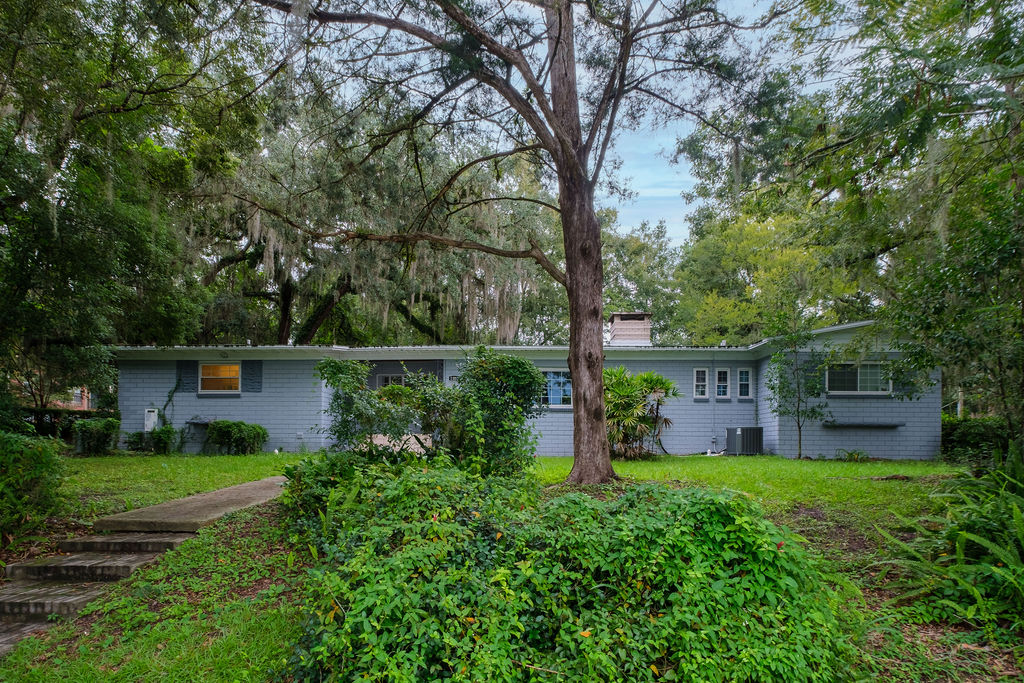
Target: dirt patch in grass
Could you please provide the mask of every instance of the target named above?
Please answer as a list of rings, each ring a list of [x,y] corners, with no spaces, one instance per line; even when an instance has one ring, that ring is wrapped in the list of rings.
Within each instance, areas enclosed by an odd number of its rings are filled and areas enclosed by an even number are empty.
[[[808,540],[809,546],[831,559],[842,559],[846,562],[862,558],[875,552],[878,546],[877,535],[861,527],[849,519],[843,519],[834,512],[817,506],[798,504],[788,512],[772,515],[773,521],[785,525]]]

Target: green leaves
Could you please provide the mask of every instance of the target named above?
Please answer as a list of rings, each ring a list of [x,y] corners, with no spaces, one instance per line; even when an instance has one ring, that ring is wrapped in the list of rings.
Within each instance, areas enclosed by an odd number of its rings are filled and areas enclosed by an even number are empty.
[[[607,502],[574,493],[538,504],[536,485],[496,478],[482,479],[454,470],[422,470],[410,467],[396,474],[377,467],[358,475],[364,483],[345,524],[320,537],[325,563],[315,571],[307,601],[307,631],[292,659],[294,677],[347,679],[358,673],[377,680],[531,680],[536,671],[556,671],[572,680],[842,680],[847,677],[849,647],[830,608],[828,590],[793,537],[764,520],[751,503],[723,494],[642,484]]]
[[[671,420],[661,415],[660,410],[667,400],[680,395],[673,382],[651,371],[632,374],[624,367],[604,369],[605,406],[609,442],[613,456],[625,459],[637,459],[653,455],[655,446],[659,445],[662,432],[671,425]]]
[[[269,436],[266,428],[258,424],[252,424],[242,421],[214,420],[207,425],[206,435],[207,441],[213,444],[222,452],[236,455],[258,453]]]
[[[47,516],[56,510],[61,503],[60,488],[64,472],[64,467],[60,456],[63,446],[57,440],[36,438],[0,432],[0,546],[5,546],[44,524]]]

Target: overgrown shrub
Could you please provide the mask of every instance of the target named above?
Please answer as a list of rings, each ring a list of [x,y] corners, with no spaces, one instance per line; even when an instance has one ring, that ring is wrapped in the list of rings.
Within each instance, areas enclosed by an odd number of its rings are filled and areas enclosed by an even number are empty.
[[[350,480],[354,477],[358,468],[366,463],[364,455],[350,451],[328,452],[324,451],[303,460],[296,464],[287,465],[284,470],[284,475],[288,481],[284,492],[280,500],[286,511],[293,521],[300,524],[310,520],[316,520],[319,512],[325,509],[331,492],[343,482]]]
[[[831,593],[791,535],[768,522],[748,500],[701,490],[677,490],[655,485],[636,486],[616,500],[602,501],[574,493],[539,505],[537,486],[521,479],[478,478],[459,471],[407,468],[402,473],[356,468],[334,488],[310,525],[321,530],[318,553],[324,562],[309,582],[306,629],[287,673],[298,680],[389,680],[514,681],[560,676],[562,680],[834,681],[847,679],[849,647],[830,606]]]
[[[957,418],[943,413],[942,420],[941,443],[941,454],[944,460],[957,463],[977,465],[988,465],[992,463],[992,454],[997,451],[1005,453],[1009,447],[1010,437],[1008,426],[1004,418],[994,416]]]
[[[670,419],[661,414],[661,409],[667,399],[680,396],[673,382],[654,372],[631,373],[624,367],[604,369],[604,388],[608,437],[612,457],[629,460],[655,456],[655,446],[660,447],[662,432],[673,424]]]
[[[367,388],[371,365],[362,361],[325,359],[316,366],[318,374],[333,390],[328,410],[331,421],[327,431],[331,437],[335,448],[345,450],[369,446],[371,437],[378,434],[387,438],[396,451],[404,451],[411,440],[408,436],[416,418],[415,399],[411,397],[407,388],[400,385],[391,385],[377,392]]]
[[[62,444],[55,440],[0,432],[0,546],[6,546],[42,525],[47,515],[53,512],[60,504],[59,490],[62,478],[63,466],[60,456]]]
[[[483,429],[483,451],[480,466],[471,470],[483,475],[517,476],[527,469],[535,452],[536,439],[528,421],[541,413],[541,402],[546,386],[545,378],[532,361],[517,356],[505,355],[480,345],[462,367],[458,384],[478,407]]]
[[[925,518],[914,523],[916,533],[910,542],[888,537],[902,553],[894,562],[910,580],[908,584],[914,595],[924,594],[940,607],[935,613],[941,616],[954,616],[989,627],[1001,620],[1007,620],[1011,629],[1024,629],[1024,479],[1011,476],[1003,469],[995,468],[978,477],[963,474],[949,482],[938,495],[947,501],[945,516]],[[1012,447],[1006,462],[1019,463],[1020,453]]]
[[[141,452],[149,450],[147,433],[140,431],[136,431],[125,434],[124,438],[125,448],[130,451]]]
[[[407,386],[390,385],[375,391],[367,388],[370,366],[365,362],[327,359],[316,366],[320,375],[334,390],[328,411],[331,417],[329,432],[336,448],[365,454],[368,459],[380,461],[383,454],[390,463],[417,457],[414,450],[426,457],[443,457],[462,469],[483,475],[510,476],[524,472],[535,451],[533,434],[528,419],[538,413],[545,383],[543,376],[530,361],[480,347],[466,362],[457,386],[448,386],[431,374],[413,374],[406,377]],[[385,436],[391,448],[390,454],[380,446],[371,447],[370,436]],[[420,432],[430,437],[429,443],[419,439]]]
[[[75,438],[76,447],[79,452],[88,455],[97,455],[109,453],[117,444],[120,433],[120,420],[115,418],[92,418],[76,420],[72,427]]]
[[[234,454],[250,454],[259,453],[268,436],[267,430],[259,424],[252,424],[241,421],[216,420],[207,424],[207,442],[214,445],[220,452]]]

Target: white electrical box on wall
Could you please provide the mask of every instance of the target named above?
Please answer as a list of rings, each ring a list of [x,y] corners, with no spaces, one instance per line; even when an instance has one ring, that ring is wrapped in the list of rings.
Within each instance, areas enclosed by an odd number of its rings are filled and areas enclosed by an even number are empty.
[[[155,430],[157,426],[158,414],[158,409],[146,409],[144,420],[144,432],[151,432]]]

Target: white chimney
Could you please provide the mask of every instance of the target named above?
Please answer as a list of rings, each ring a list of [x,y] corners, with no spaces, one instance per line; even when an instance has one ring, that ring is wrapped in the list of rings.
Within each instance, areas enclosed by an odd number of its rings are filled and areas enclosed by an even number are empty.
[[[651,312],[615,312],[610,315],[610,331],[609,346],[652,346],[651,335]]]

